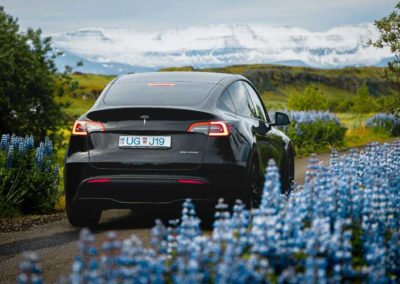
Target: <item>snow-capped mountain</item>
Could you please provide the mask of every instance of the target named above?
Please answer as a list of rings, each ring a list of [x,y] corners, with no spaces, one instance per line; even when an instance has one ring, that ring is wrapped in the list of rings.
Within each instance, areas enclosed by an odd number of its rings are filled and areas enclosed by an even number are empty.
[[[366,24],[338,27],[322,32],[312,32],[301,28],[260,24],[244,24],[224,25],[223,24],[166,30],[161,32],[140,32],[135,30],[94,28],[82,29],[77,31],[52,35],[55,48],[65,52],[65,56],[58,59],[57,64],[60,68],[64,64],[76,62],[76,59],[83,59],[91,73],[114,73],[138,72],[167,67],[185,66],[204,67],[222,66],[237,64],[272,63],[327,68],[336,68],[346,66],[360,66],[379,65],[392,56],[388,49],[378,50],[367,45],[368,38],[376,39],[379,34],[373,24]]]

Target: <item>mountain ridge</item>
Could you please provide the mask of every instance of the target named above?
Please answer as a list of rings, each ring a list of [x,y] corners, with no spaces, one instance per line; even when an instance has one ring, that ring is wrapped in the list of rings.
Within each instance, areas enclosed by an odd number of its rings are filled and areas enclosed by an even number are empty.
[[[341,68],[349,66],[381,66],[393,56],[388,49],[376,49],[366,44],[369,38],[375,39],[380,35],[373,24],[350,25],[335,27],[323,32],[313,32],[300,28],[276,25],[256,24],[223,24],[173,29],[157,32],[142,32],[134,30],[122,29],[89,28],[76,31],[52,35],[54,48],[65,52],[66,56],[56,60],[57,67],[61,70],[63,65],[76,59],[85,61],[91,66],[90,73],[111,74],[120,74],[130,72],[152,71],[171,66],[193,66],[197,68],[220,67],[241,64],[280,64],[318,68]],[[83,67],[76,70],[83,72],[88,68]]]

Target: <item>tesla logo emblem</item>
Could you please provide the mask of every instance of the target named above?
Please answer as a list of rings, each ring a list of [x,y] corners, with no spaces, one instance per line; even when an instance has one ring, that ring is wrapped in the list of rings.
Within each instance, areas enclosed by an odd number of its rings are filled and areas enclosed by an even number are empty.
[[[144,126],[146,124],[146,120],[150,118],[149,117],[148,115],[143,115],[139,117],[142,119],[143,119]]]

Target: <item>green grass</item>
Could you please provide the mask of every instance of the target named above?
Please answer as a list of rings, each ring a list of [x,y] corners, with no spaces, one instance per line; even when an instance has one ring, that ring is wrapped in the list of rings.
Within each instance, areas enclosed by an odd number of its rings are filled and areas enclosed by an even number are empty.
[[[348,129],[357,129],[365,126],[366,121],[375,113],[366,114],[350,113],[336,113],[336,114],[339,119],[341,123],[345,124]]]
[[[397,138],[395,138],[390,136],[391,135],[387,132],[376,132],[369,128],[361,127],[360,128],[350,129],[348,129],[346,133],[345,142],[346,148],[349,148],[362,146],[367,144],[371,142],[388,142],[393,140]]]
[[[391,134],[387,131],[383,131],[379,132],[369,128],[366,128],[365,125],[366,121],[373,115],[373,113],[367,114],[345,113],[336,113],[341,123],[345,124],[348,129],[347,130],[345,140],[345,148],[349,148],[362,146],[367,144],[371,142],[386,142],[395,139],[389,135]]]
[[[66,109],[66,113],[70,116],[76,118],[77,118],[86,112],[91,108],[95,101],[95,99],[93,98],[81,98],[61,97],[63,98],[58,98],[58,101],[65,102],[69,102],[72,104],[67,108]]]
[[[93,92],[93,91],[97,92],[101,92],[108,83],[116,77],[116,76],[101,75],[95,74],[73,74],[71,75],[72,79],[73,79],[78,81],[80,89],[88,93],[89,94]]]
[[[67,114],[71,117],[75,119],[77,118],[89,110],[95,102],[97,98],[105,87],[116,76],[109,76],[93,74],[71,74],[72,79],[79,82],[79,89],[75,92],[77,96],[72,96],[71,94],[67,94],[61,97],[57,97],[58,102],[69,102],[70,106],[66,110]]]

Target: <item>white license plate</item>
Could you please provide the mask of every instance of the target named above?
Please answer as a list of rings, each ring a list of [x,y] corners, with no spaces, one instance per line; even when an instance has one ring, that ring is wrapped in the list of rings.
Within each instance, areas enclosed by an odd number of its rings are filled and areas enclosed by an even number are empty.
[[[119,147],[126,148],[170,148],[171,146],[171,136],[120,136],[119,139]]]

